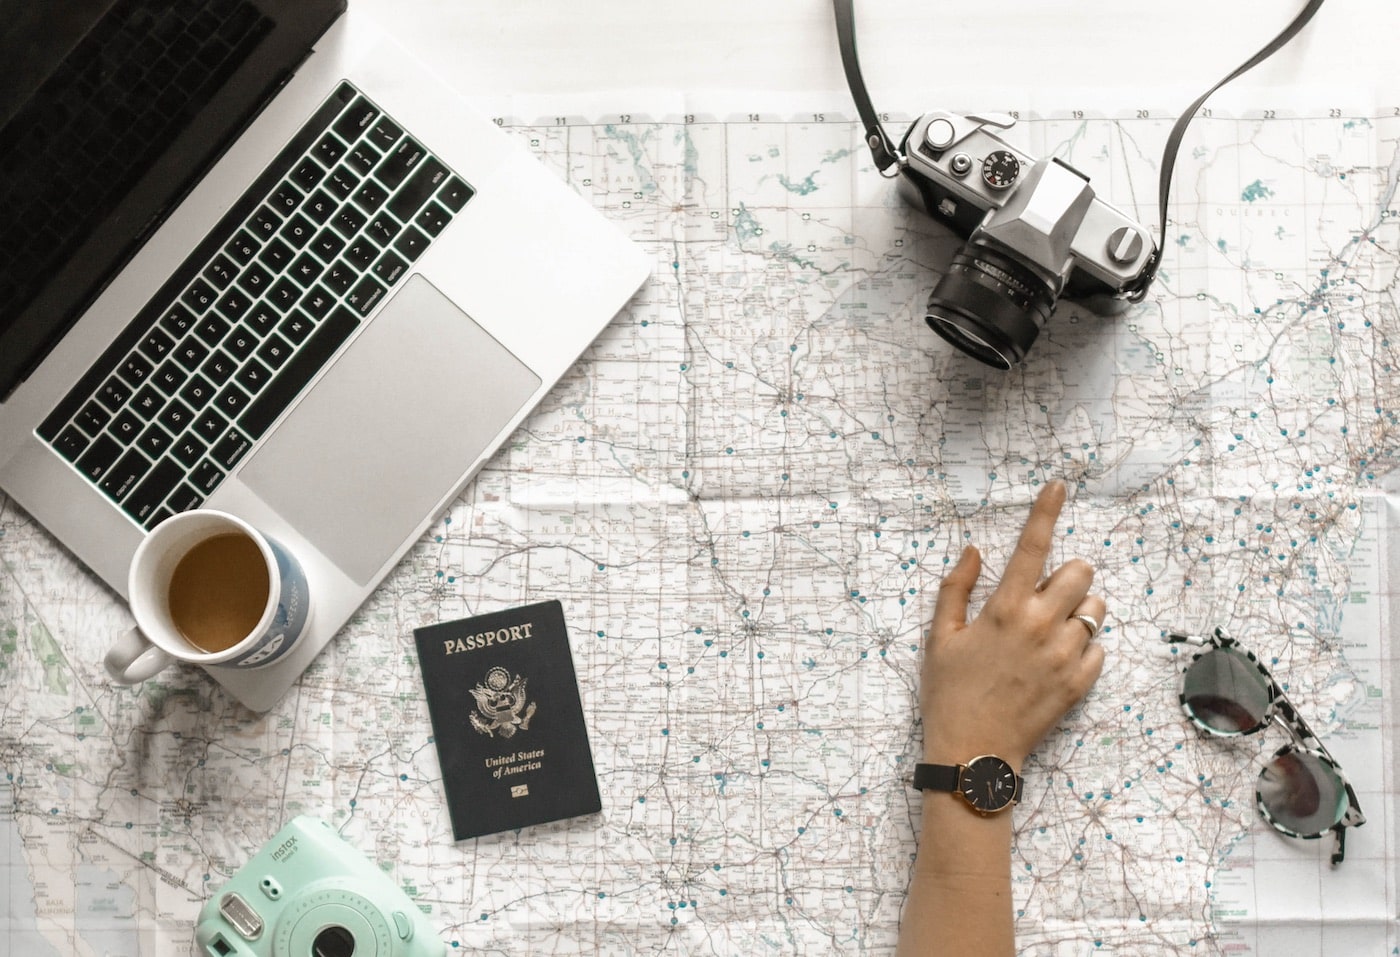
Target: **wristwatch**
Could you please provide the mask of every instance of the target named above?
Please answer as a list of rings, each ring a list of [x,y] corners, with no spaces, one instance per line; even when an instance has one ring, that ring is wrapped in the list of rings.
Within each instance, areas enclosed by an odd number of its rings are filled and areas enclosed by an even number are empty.
[[[973,809],[984,815],[1004,810],[1020,800],[1023,781],[1003,758],[992,755],[982,755],[972,759],[965,764],[945,765],[920,763],[915,766],[913,785],[916,789],[955,792]]]

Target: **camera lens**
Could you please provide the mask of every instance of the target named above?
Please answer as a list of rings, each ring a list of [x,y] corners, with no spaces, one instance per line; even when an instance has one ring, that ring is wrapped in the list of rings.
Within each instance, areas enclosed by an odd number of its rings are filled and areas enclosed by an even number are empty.
[[[960,249],[930,295],[925,319],[931,328],[953,346],[988,365],[1006,370],[1022,360],[1055,307],[1057,290],[1030,267],[995,246],[970,240]]]
[[[312,951],[313,957],[351,957],[355,951],[356,941],[354,935],[345,926],[331,925],[322,929],[316,936],[313,942]]]

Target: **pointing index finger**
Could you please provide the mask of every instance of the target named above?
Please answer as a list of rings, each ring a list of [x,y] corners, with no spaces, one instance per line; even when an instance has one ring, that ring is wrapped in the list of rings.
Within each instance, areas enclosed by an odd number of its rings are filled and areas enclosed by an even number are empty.
[[[1053,480],[1043,488],[1036,500],[1003,575],[1002,583],[1027,592],[1033,590],[1040,579],[1050,554],[1055,526],[1066,498],[1066,489],[1063,481]]]

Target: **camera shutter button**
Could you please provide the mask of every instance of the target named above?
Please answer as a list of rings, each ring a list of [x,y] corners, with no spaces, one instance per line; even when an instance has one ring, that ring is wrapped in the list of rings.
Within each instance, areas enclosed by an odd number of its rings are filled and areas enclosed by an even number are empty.
[[[949,169],[952,174],[959,177],[965,176],[972,168],[973,164],[972,158],[966,152],[958,152],[951,157],[949,161]]]
[[[401,911],[394,911],[391,916],[397,933],[400,938],[405,941],[411,940],[413,936],[413,926],[407,915]]]
[[[926,129],[925,140],[930,147],[936,150],[942,150],[952,145],[956,134],[954,126],[948,119],[938,118],[931,121]]]

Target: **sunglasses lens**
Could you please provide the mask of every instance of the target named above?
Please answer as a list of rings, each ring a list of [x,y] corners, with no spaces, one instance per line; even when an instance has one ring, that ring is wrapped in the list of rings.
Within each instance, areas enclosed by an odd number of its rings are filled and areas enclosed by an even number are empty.
[[[1344,784],[1335,769],[1317,755],[1289,746],[1280,751],[1261,771],[1256,784],[1259,803],[1275,824],[1300,836],[1320,835],[1335,825],[1346,812],[1349,803]]]
[[[1269,685],[1256,665],[1243,655],[1230,648],[1210,650],[1195,659],[1185,674],[1183,696],[1186,707],[1195,719],[1218,734],[1233,734],[1248,732],[1260,726],[1265,720],[1270,703]]]

